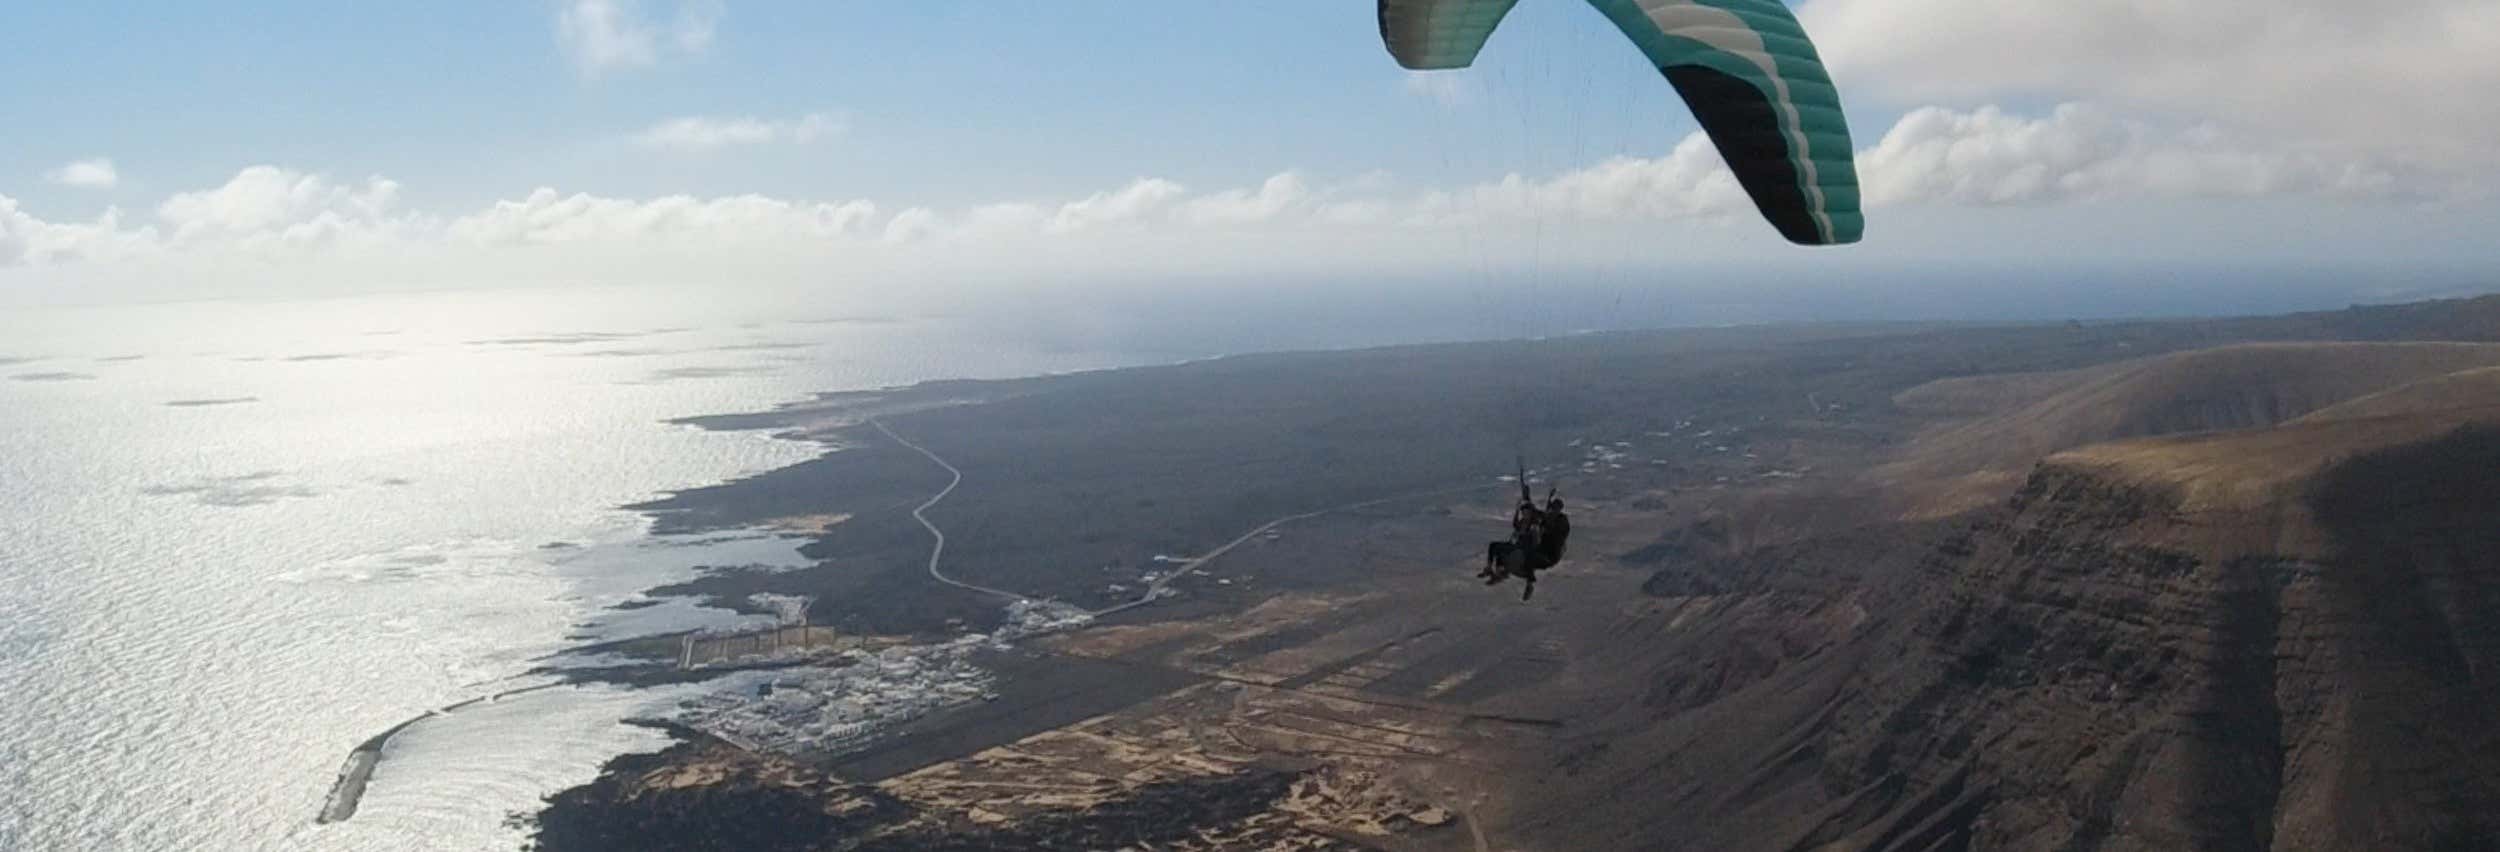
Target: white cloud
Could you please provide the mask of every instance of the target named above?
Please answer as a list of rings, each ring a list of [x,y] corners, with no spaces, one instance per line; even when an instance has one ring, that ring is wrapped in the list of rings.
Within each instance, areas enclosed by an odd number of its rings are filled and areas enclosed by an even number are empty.
[[[46,173],[46,179],[59,185],[82,188],[99,189],[110,189],[118,184],[119,178],[116,168],[109,158],[98,157],[74,161]]]
[[[400,214],[394,210],[399,186],[395,181],[376,176],[359,186],[341,185],[319,175],[264,165],[245,168],[219,188],[174,194],[156,207],[157,217],[170,230],[169,241],[176,246],[204,245],[255,250],[280,245],[318,245],[340,239],[376,238],[395,230],[425,227],[425,217]]]
[[[497,202],[487,210],[452,220],[445,229],[447,237],[466,244],[497,246],[666,240],[729,243],[790,239],[817,240],[859,236],[874,232],[875,205],[866,201],[804,202],[749,195],[704,199],[681,195],[645,200],[622,199],[580,194],[566,195],[542,186],[522,200]]]
[[[1040,228],[1047,219],[1042,205],[1029,202],[999,202],[975,206],[961,217],[965,230],[976,233],[992,233],[1009,230]]]
[[[1579,220],[1651,220],[1713,217],[1749,207],[1737,183],[1705,136],[1695,132],[1664,156],[1655,158],[1615,157],[1587,167],[1540,180],[1513,174],[1499,180],[1454,192],[1429,194],[1420,201],[1414,216],[1425,223],[1560,218]]]
[[[765,119],[753,117],[716,117],[690,116],[663,121],[633,135],[635,144],[654,149],[700,152],[733,146],[784,143],[802,144],[837,135],[845,130],[844,122],[834,114],[818,112],[790,119]]]
[[[2406,195],[2414,189],[2394,171],[2361,158],[2266,144],[2232,136],[2208,124],[2172,130],[2139,120],[2128,120],[2087,104],[2066,104],[2042,118],[2025,118],[1990,107],[1964,112],[1931,107],[1912,111],[1858,158],[1863,194],[1870,205],[1933,202],[1973,205],[2027,204],[2126,197],[2187,198],[2252,198],[2278,196],[2382,197]]]
[[[1362,198],[1331,202],[1314,210],[1313,220],[1321,225],[1354,227],[1361,226],[1375,226],[1392,222],[1398,215],[1398,205],[1379,199]]]
[[[886,225],[881,233],[881,240],[890,243],[903,243],[915,241],[934,233],[940,225],[937,214],[928,208],[913,207],[896,214]]]
[[[112,217],[93,224],[51,224],[9,209],[0,265],[53,264],[144,255],[321,252],[335,258],[363,249],[444,253],[471,250],[587,250],[597,247],[672,253],[681,259],[790,251],[848,253],[916,249],[926,261],[959,262],[975,254],[1000,259],[1021,251],[1108,264],[1120,260],[1125,240],[1223,241],[1359,227],[1444,237],[1451,223],[1522,221],[1539,218],[1650,219],[1717,214],[1742,204],[1728,175],[1709,161],[1707,143],[1696,140],[1659,159],[1618,159],[1544,179],[1513,176],[1456,191],[1402,191],[1375,173],[1317,186],[1300,172],[1280,172],[1254,184],[1195,194],[1172,180],[1147,177],[1068,201],[1001,201],[945,211],[911,206],[889,215],[867,200],[811,201],[760,196],[620,198],[542,188],[464,215],[438,219],[397,209],[398,184],[379,177],[355,185],[272,166],[248,167],[218,187],[176,194],[156,207],[156,223],[134,230]]]
[[[1086,198],[1062,205],[1046,224],[1046,229],[1055,233],[1072,232],[1088,228],[1136,222],[1154,215],[1185,193],[1185,188],[1171,181],[1157,178],[1139,178],[1119,190],[1096,193]]]
[[[2071,0],[2010,7],[2000,0],[1813,0],[1799,12],[1845,91],[1896,103],[1971,106],[2010,99],[2084,100],[2131,112],[2156,112],[2338,146],[2393,153],[2429,163],[2488,165],[2500,157],[2488,142],[2500,129],[2500,61],[2500,4],[2485,0],[2197,0]]]
[[[1215,225],[1238,225],[1272,221],[1307,204],[1313,197],[1313,192],[1303,177],[1296,172],[1288,171],[1270,177],[1255,189],[1233,189],[1191,199],[1181,208],[1181,217],[1192,223]]]
[[[954,215],[925,208],[912,208],[896,218],[911,218],[910,222],[890,222],[885,235],[892,242],[993,240],[1040,233],[1050,226],[1052,215],[1043,204],[1019,201],[979,204]]]
[[[613,0],[579,0],[569,4],[558,14],[557,29],[559,43],[584,76],[594,77],[614,68],[648,66],[657,60],[655,33],[631,11]]]
[[[57,223],[44,221],[22,211],[14,199],[0,195],[0,268],[15,266],[35,266],[74,261],[108,262],[142,254],[152,249],[158,239],[153,228],[124,229],[119,209],[109,209],[96,220],[89,223]]]
[[[665,28],[649,20],[635,0],[569,0],[558,13],[555,32],[560,47],[583,77],[594,78],[618,70],[653,66],[666,54],[697,55],[709,49],[726,8],[717,0],[685,0],[679,3],[675,17]]]
[[[399,207],[399,184],[379,176],[352,183],[268,165],[245,168],[219,186],[171,195],[142,223],[113,210],[88,222],[47,222],[0,195],[0,268],[157,258],[172,264],[236,254],[256,262],[300,257],[402,270],[411,259],[468,258],[470,271],[610,268],[631,277],[655,262],[680,271],[781,264],[784,269],[840,270],[883,261],[907,270],[989,263],[995,269],[1280,262],[1379,264],[1459,243],[1476,259],[1662,221],[1752,218],[1751,206],[1707,139],[1695,133],[1657,158],[1617,157],[1549,176],[1510,175],[1456,188],[1403,186],[1377,173],[1330,181],[1287,170],[1253,183],[1195,192],[1172,180],[1147,177],[1071,199],[1011,200],[946,209],[849,199],[819,200],[760,196],[621,198],[543,188],[463,214],[427,215]],[[1915,109],[1858,156],[1865,196],[1872,207],[1978,207],[2168,199],[2330,198],[2357,204],[2431,197],[2420,174],[2354,157],[2224,132],[2210,125],[2175,126],[2074,103],[2034,117],[1992,109]],[[1518,225],[1567,222],[1585,226],[1551,230]]]

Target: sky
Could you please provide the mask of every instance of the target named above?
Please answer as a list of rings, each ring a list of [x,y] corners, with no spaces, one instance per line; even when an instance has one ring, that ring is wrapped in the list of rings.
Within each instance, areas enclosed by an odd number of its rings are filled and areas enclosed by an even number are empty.
[[[1794,4],[1846,100],[1870,221],[1863,245],[1810,250],[1788,246],[1758,219],[1674,93],[1602,17],[1574,0],[1524,0],[1470,70],[1403,72],[1381,48],[1371,3],[1348,0],[1243,3],[761,2],[754,0],[443,0],[431,3],[24,3],[0,16],[0,305],[318,295],[386,290],[569,284],[794,290],[857,306],[1086,292],[1377,280],[1572,283],[1628,273],[1725,285],[1759,275],[1794,287],[1911,288],[1926,269],[2068,282],[2150,268],[2332,274],[2351,282],[2332,296],[2374,300],[2500,288],[2500,198],[2500,46],[2500,4],[2479,0],[2057,0],[1811,0]]]

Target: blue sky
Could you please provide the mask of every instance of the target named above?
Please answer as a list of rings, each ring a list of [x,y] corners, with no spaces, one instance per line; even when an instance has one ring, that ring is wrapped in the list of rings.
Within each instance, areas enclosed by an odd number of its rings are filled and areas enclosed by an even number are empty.
[[[32,83],[0,90],[0,111],[41,119],[18,127],[0,158],[0,173],[23,198],[92,203],[100,199],[26,185],[33,174],[106,149],[120,169],[160,189],[212,185],[246,163],[273,162],[338,174],[386,173],[412,187],[411,201],[481,202],[540,183],[628,195],[755,192],[834,197],[925,197],[931,204],[1082,193],[1144,174],[1188,182],[1255,181],[1288,166],[1329,174],[1392,168],[1425,177],[1442,168],[1444,151],[1420,161],[1398,151],[1443,130],[1504,132],[1513,149],[1524,146],[1517,127],[1456,123],[1437,102],[1404,94],[1405,75],[1382,53],[1367,4],[1346,2],[1184,4],[880,2],[748,4],[726,7],[707,50],[587,76],[577,72],[550,32],[557,5],[502,2],[411,6],[277,3],[250,12],[159,2],[104,13],[69,4],[16,9],[0,73]],[[1578,138],[1566,127],[1526,137],[1552,159],[1574,144],[1600,150],[1659,151],[1693,127],[1630,47],[1577,4],[1531,3],[1506,24],[1475,85],[1550,116],[1602,118]],[[838,145],[680,161],[606,144],[664,118],[686,115],[791,116],[820,110],[843,114],[852,126]],[[641,3],[655,25],[670,24],[670,4]],[[1640,114],[1587,116],[1599,102]]]
[[[76,287],[92,292],[403,286],[527,283],[538,275],[793,283],[1026,275],[1057,280],[1208,273],[1255,263],[1306,277],[1382,269],[1766,263],[1815,270],[1980,260],[2077,267],[2184,261],[2299,266],[2342,260],[2477,272],[2492,266],[2495,107],[2420,93],[2500,88],[2500,17],[2476,0],[2394,0],[2359,24],[2327,0],[2086,0],[2018,12],[1978,0],[1815,0],[1797,5],[1847,97],[1872,211],[1867,246],[1797,255],[1750,218],[1674,95],[1600,16],[1571,0],[1526,0],[1471,70],[1421,77],[1398,69],[1379,46],[1371,4],[1346,0],[1242,3],[752,2],[745,0],[553,0],[497,3],[13,4],[0,19],[0,298]]]

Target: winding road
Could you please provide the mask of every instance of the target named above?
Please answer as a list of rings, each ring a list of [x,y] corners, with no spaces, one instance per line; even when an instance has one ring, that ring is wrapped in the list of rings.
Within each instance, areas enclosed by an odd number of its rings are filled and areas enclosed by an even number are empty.
[[[962,472],[936,454],[900,436],[876,418],[870,418],[869,422],[882,433],[899,444],[921,454],[950,473],[952,478],[946,486],[911,511],[911,515],[932,535],[934,543],[928,561],[927,572],[933,579],[950,586],[1014,600],[1026,600],[1028,596],[994,588],[963,582],[947,576],[941,571],[940,566],[946,539],[942,530],[929,520],[924,513],[944,500],[963,480]]]
[[[1198,572],[1206,563],[1223,555],[1238,546],[1278,526],[1291,522],[1310,518],[1349,507],[1339,507],[1278,518],[1253,529],[1230,541],[1202,555],[1180,561],[1177,569],[1149,584],[1145,591],[1136,599],[1094,611],[1092,615],[1101,617],[1146,604],[1158,598],[1170,583],[1182,577]]]
[[[1433,495],[1482,488],[1480,484],[1407,493],[1361,501],[1273,519],[1202,555],[1179,561],[1180,568],[1155,581],[1135,600],[1094,611],[1092,615],[1098,617],[1113,614],[1154,601],[1170,583],[1183,577],[1200,572],[1206,564],[1235,548],[1281,525],[1334,513],[1354,510],[1387,503]]]
[[[1133,600],[1092,611],[1089,615],[1101,617],[1144,605],[1158,599],[1169,584],[1183,577],[1200,572],[1206,564],[1258,536],[1282,525],[1333,513],[1353,510],[1402,500],[1482,488],[1482,484],[1470,484],[1370,499],[1276,518],[1251,529],[1232,540],[1201,555],[1177,561],[1179,568],[1152,582],[1140,596]],[[962,472],[933,452],[902,437],[876,418],[867,421],[891,440],[922,455],[948,472],[952,478],[948,484],[910,513],[932,536],[934,542],[926,571],[934,579],[949,586],[1014,600],[1036,599],[1031,596],[965,582],[946,576],[940,568],[946,539],[944,533],[923,514],[944,500],[963,480]]]

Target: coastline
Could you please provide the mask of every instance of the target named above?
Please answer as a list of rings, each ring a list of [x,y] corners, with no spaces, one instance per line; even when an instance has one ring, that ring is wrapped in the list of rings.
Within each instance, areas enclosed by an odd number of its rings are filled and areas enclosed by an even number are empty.
[[[814,441],[829,451],[793,465],[627,507],[650,515],[655,531],[677,534],[769,526],[788,518],[839,517],[800,549],[813,565],[786,573],[714,573],[648,591],[736,609],[758,594],[809,598],[809,623],[913,644],[1009,627],[997,599],[1034,596],[1093,613],[1099,630],[1145,629],[1339,587],[1351,579],[1326,543],[1353,522],[1423,513],[1441,532],[1422,551],[1463,559],[1475,527],[1438,506],[1502,503],[1514,455],[1529,455],[1544,469],[1572,469],[1583,435],[1657,427],[1656,415],[1587,404],[1626,385],[1673,389],[1728,364],[1689,358],[1753,336],[1798,344],[1863,336],[1864,330],[1814,329],[1758,332],[1674,331],[1247,356],[1006,380],[958,380],[828,394],[768,411],[686,418],[680,424]],[[1269,689],[1252,680],[1049,650],[1048,642],[980,656],[996,698],[934,710],[837,753],[796,752],[804,762],[850,784],[875,785],[1058,728],[1206,688]],[[1647,366],[1602,388],[1545,388],[1520,362],[1546,363],[1546,375],[1595,358]],[[1378,711],[1420,715],[1433,725],[1476,724],[1543,730],[1561,723],[1535,713],[1453,712],[1395,700]],[[551,807],[587,807],[578,797],[664,757],[620,756],[594,785],[551,797]],[[1707,458],[1641,472],[1652,479],[1762,466],[1749,460]],[[714,761],[731,740],[707,734],[668,751]],[[1872,404],[1867,388],[1836,382],[1812,390],[1826,400]],[[1574,491],[1603,500],[1630,487],[1588,476]],[[1766,413],[1795,408],[1784,392],[1748,404]],[[1239,548],[1259,552],[1231,569],[1204,571]],[[1333,668],[1284,683],[1302,690]],[[1540,406],[1575,412],[1567,418],[1537,417]],[[585,815],[567,811],[552,822],[575,826]],[[1316,545],[1315,559],[1277,558]]]
[[[321,824],[344,822],[355,815],[372,774],[378,766],[391,741],[401,733],[422,722],[481,703],[499,701],[509,697],[569,685],[563,681],[523,687],[468,699],[425,712],[396,724],[366,740],[350,750],[315,822]]]
[[[635,688],[707,681],[754,671],[797,668],[824,663],[820,657],[771,655],[757,660],[724,650],[721,660],[700,664],[676,655],[666,665],[653,662],[606,665],[567,665],[551,662],[561,657],[633,650],[660,641],[690,640],[701,634],[728,641],[759,632],[748,627],[718,625],[644,634],[570,646],[545,658],[523,676],[549,678],[548,682],[464,699],[417,713],[365,738],[348,750],[312,822],[318,826],[345,822],[355,818],[369,785],[395,740],[413,727],[479,704],[559,687],[602,682]],[[836,514],[790,519],[799,523],[670,528],[654,513],[630,505],[617,507],[643,516],[649,524],[645,537],[683,537],[755,530],[791,537],[848,520],[848,516]],[[936,379],[903,386],[869,390],[824,392],[810,398],[814,401],[874,398],[900,391],[928,392],[955,386],[978,385],[1011,386],[1076,374],[1060,372],[998,380]],[[748,615],[766,610],[745,600],[710,599],[666,594],[666,585],[608,609],[618,612],[652,607],[676,598],[711,604],[711,608]],[[811,459],[842,451],[846,445],[825,436],[790,433],[776,436],[817,446]],[[979,398],[933,398],[870,411],[907,411],[980,402]],[[746,431],[731,424],[742,416],[732,414],[719,423],[697,424],[711,416],[672,419],[663,422],[715,431]],[[695,730],[668,720],[622,720],[681,734]],[[691,583],[718,571],[739,572],[741,567],[692,565]]]
[[[1505,501],[1498,478],[1519,454],[1570,470],[1587,434],[1636,434],[1663,424],[1628,401],[1673,410],[1708,401],[1731,422],[1795,419],[1798,398],[1871,409],[1882,399],[1864,383],[1840,378],[1737,400],[1691,400],[1693,382],[1758,364],[1753,347],[1847,346],[1870,336],[1868,328],[1805,328],[1629,332],[1544,340],[1430,344],[1254,355],[1006,379],[938,380],[867,390],[828,392],[766,411],[697,416],[670,422],[715,431],[759,431],[825,448],[794,464],[624,507],[646,515],[653,534],[677,535],[790,526],[792,519],[844,519],[819,526],[800,551],[810,565],[780,572],[712,571],[646,591],[645,599],[677,599],[753,614],[757,594],[810,599],[809,624],[900,644],[929,644],[1009,626],[995,597],[1031,595],[1099,614],[1109,624],[1146,624],[1244,609],[1276,596],[1336,587],[1349,579],[1329,554],[1210,578],[1197,572],[1207,559],[1253,543],[1270,550],[1279,524],[1328,529],[1331,516],[1422,494]],[[1769,462],[1698,456],[1645,472],[1655,479],[1750,475]],[[574,672],[570,677],[634,684],[682,683],[730,673],[649,667]],[[945,574],[999,595],[950,588],[928,573],[933,539],[927,523],[945,528]],[[1601,361],[1610,371],[1595,386],[1551,386],[1542,376],[1576,374]],[[1591,478],[1573,484],[1574,494],[1601,499],[1632,487]],[[1023,727],[992,725],[966,742],[997,742]],[[1472,546],[1462,537],[1440,543],[1456,556]],[[1044,670],[1028,667],[1026,681],[1047,682]]]
[[[647,824],[646,849],[723,830],[722,820],[777,800],[782,779],[806,778],[807,801],[865,803],[857,849],[898,837],[970,840],[1058,825],[1048,842],[1081,842],[1089,818],[1186,790],[1276,775],[1296,794],[1262,800],[1255,813],[1324,814],[1320,833],[1226,811],[1195,830],[1307,842],[1447,830],[1481,838],[1504,771],[1531,772],[1591,719],[1568,673],[1585,657],[1737,654],[1767,610],[1691,636],[1649,582],[1661,555],[1699,556],[1726,536],[1777,533],[1727,529],[1725,501],[1805,530],[1878,522],[1857,475],[1933,418],[1893,403],[1895,392],[1986,366],[1990,372],[2046,371],[2250,339],[2333,338],[2331,316],[2070,327],[2040,346],[2037,327],[1806,327],[1662,331],[1248,356],[1010,380],[952,381],[826,395],[767,411],[680,420],[705,429],[761,430],[838,449],[795,465],[637,505],[663,530],[690,532],[835,516],[801,550],[811,567],[772,575],[715,574],[651,591],[730,607],[759,594],[810,598],[810,623],[910,643],[989,635],[1008,623],[995,598],[1032,595],[1090,613],[1090,624],[980,656],[989,698],[909,719],[873,738],[729,754],[717,737],[612,762],[594,783],[552,797],[540,825]],[[1518,457],[1573,499],[1577,557],[1533,603],[1486,591],[1463,574],[1514,499],[1506,476]],[[701,794],[732,797],[711,805],[650,784],[698,766],[724,780]],[[1617,648],[1625,632],[1661,637],[1663,651]],[[1871,554],[1925,540],[1887,527]],[[1086,792],[1033,793],[1037,771]]]
[[[1535,691],[1565,663],[1561,640],[1505,641],[1518,627],[1497,627],[1554,606],[1572,585],[1640,598],[1645,571],[1578,577],[1532,604],[1486,608],[1487,594],[1445,570],[1475,557],[1507,504],[1514,458],[1594,512],[1581,536],[1656,536],[1655,517],[1699,508],[1740,487],[1772,494],[1839,487],[1879,449],[1926,421],[1891,404],[1895,391],[1968,371],[1977,352],[2003,370],[2044,369],[2213,344],[2217,338],[2317,336],[2295,318],[2232,325],[2140,323],[2091,328],[2087,345],[2013,349],[2032,329],[1814,328],[1679,330],[1262,355],[1003,380],[961,380],[828,394],[768,411],[686,418],[682,424],[818,442],[829,451],[793,465],[631,506],[669,534],[768,526],[794,518],[844,518],[808,537],[805,568],[777,573],[714,573],[649,591],[734,609],[761,595],[809,599],[808,623],[917,648],[992,637],[1013,626],[998,597],[1049,599],[1093,617],[1077,631],[983,652],[985,702],[918,711],[872,738],[812,751],[803,736],[754,758],[798,762],[785,771],[872,790],[919,789],[923,774],[981,764],[984,754],[1102,724],[1207,725],[1213,693],[1284,704],[1362,753],[1434,761],[1446,748],[1498,761],[1488,730],[1533,742],[1565,735],[1574,721]],[[579,787],[552,801],[573,809],[625,807],[619,788],[584,799]],[[598,785],[669,764],[639,758],[613,763]],[[1232,773],[1250,771],[1232,758],[1174,756]],[[1835,510],[1804,497],[1801,520]],[[1373,716],[1400,719],[1386,743]],[[1408,594],[1434,601],[1420,612],[1399,605]],[[1218,651],[1186,651],[1215,630]],[[765,680],[776,695],[800,682]]]

